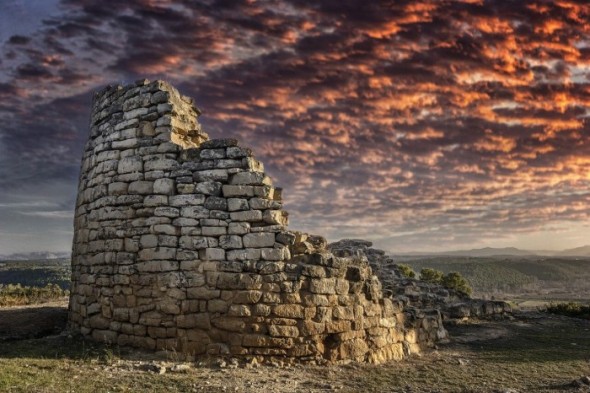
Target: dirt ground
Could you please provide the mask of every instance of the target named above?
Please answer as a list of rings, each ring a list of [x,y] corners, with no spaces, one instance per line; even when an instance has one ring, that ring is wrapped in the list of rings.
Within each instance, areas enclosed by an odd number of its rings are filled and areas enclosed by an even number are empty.
[[[0,310],[0,392],[134,392],[138,391],[189,392],[249,392],[258,393],[281,392],[502,392],[590,392],[590,385],[574,382],[590,374],[590,321],[549,315],[532,311],[516,313],[513,319],[463,322],[448,327],[452,340],[432,350],[400,362],[391,362],[383,365],[351,364],[336,366],[307,366],[258,365],[232,359],[204,358],[188,363],[176,361],[174,354],[167,354],[166,360],[153,354],[124,348],[105,347],[63,334],[57,334],[65,325],[66,311],[62,303]]]

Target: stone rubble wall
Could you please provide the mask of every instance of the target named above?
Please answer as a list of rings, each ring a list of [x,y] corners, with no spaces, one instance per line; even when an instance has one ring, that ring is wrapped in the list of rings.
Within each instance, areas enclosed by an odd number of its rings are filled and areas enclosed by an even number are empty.
[[[287,230],[288,214],[282,208],[282,190],[275,187],[250,149],[241,146],[233,139],[210,140],[197,121],[200,112],[189,99],[164,82],[141,81],[128,87],[111,86],[95,94],[89,139],[83,157],[75,219],[69,323],[71,328],[97,340],[149,349],[172,351],[189,357],[207,354],[257,357],[262,360],[277,357],[294,360],[338,363],[352,360],[375,362],[397,359],[431,344],[446,334],[439,319],[410,317],[400,302],[383,296],[381,285],[364,256],[338,257],[327,251],[324,238]]]
[[[370,241],[355,239],[345,239],[332,243],[328,247],[331,251],[339,255],[362,255],[366,256],[373,271],[381,281],[386,296],[390,296],[403,304],[406,311],[413,310],[419,314],[427,310],[439,310],[443,320],[447,322],[471,318],[504,317],[511,313],[512,309],[509,303],[502,301],[475,299],[438,284],[430,283],[416,279],[407,277],[402,274],[395,260],[382,250],[372,248],[372,244]]]

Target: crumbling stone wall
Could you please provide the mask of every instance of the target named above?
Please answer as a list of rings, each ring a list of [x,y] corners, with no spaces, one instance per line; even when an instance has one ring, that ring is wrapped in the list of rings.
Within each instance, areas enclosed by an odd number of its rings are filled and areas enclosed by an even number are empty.
[[[402,303],[407,313],[415,312],[422,313],[428,310],[438,310],[445,322],[454,322],[458,320],[473,318],[500,318],[508,316],[513,310],[508,302],[473,298],[438,284],[430,283],[417,279],[404,276],[394,258],[386,254],[385,251],[373,248],[370,241],[355,239],[343,239],[328,245],[328,249],[338,255],[362,255],[366,256],[374,274],[378,277],[383,286],[385,294]]]
[[[72,286],[69,310],[69,327],[97,340],[149,349],[170,350],[190,356],[201,354],[268,357],[335,362],[352,360],[378,362],[400,358],[446,335],[439,318],[407,317],[400,302],[383,296],[381,286],[364,256],[336,256],[328,252],[324,238],[287,230],[288,215],[282,208],[281,189],[275,187],[250,149],[241,146],[233,139],[210,140],[197,121],[200,112],[189,99],[164,82],[141,81],[131,86],[110,86],[94,96],[90,135],[83,157],[76,211],[72,264]]]

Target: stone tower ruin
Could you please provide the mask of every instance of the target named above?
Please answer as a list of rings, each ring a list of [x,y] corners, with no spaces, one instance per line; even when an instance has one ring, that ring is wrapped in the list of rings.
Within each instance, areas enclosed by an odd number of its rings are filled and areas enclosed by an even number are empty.
[[[288,215],[282,208],[281,189],[275,187],[250,149],[240,146],[234,139],[210,139],[197,122],[200,113],[190,100],[164,81],[141,81],[129,86],[110,86],[94,95],[89,139],[83,156],[75,218],[69,322],[70,328],[96,340],[154,350],[171,350],[189,357],[206,354],[254,357],[264,360],[275,357],[302,361],[311,360],[335,363],[351,360],[377,362],[401,358],[430,344],[445,334],[439,315],[408,314],[399,301],[383,296],[380,281],[373,275],[365,257],[357,255],[335,255],[327,251],[324,238],[287,230]]]

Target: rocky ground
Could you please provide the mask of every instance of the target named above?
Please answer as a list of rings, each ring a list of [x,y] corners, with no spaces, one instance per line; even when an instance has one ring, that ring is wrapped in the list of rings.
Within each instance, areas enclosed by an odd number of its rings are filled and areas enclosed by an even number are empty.
[[[205,358],[189,363],[176,361],[173,353],[164,354],[168,359],[149,353],[99,345],[63,334],[55,334],[65,323],[64,303],[41,306],[0,310],[0,392],[121,392],[130,391],[205,392],[440,392],[590,392],[590,352],[590,321],[548,315],[532,311],[516,313],[513,319],[461,322],[448,327],[452,338],[450,342],[428,352],[401,362],[393,362],[381,365],[351,364],[332,367],[266,365],[240,362],[235,359]]]

